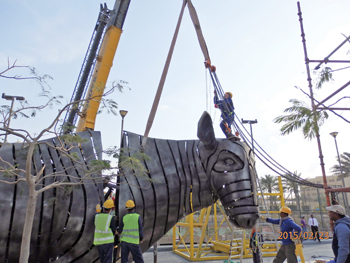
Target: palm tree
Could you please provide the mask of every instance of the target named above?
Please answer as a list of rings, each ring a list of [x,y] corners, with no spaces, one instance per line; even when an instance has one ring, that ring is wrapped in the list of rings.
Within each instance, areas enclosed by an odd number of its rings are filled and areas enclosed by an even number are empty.
[[[341,166],[338,165],[340,164],[334,165],[331,169],[331,171],[333,175],[338,175],[340,178],[340,176],[342,172],[344,177],[349,177],[350,175],[350,153],[346,152],[344,152],[344,153],[340,155],[340,160]],[[338,161],[338,156],[337,159]]]
[[[325,111],[314,111],[303,102],[296,99],[292,99],[288,102],[292,102],[292,106],[284,110],[285,113],[289,113],[289,115],[280,116],[274,119],[274,123],[284,123],[280,130],[282,135],[287,135],[296,130],[301,128],[305,139],[309,139],[310,140],[316,137],[317,134],[319,134],[319,128],[324,122],[328,117],[328,113]],[[316,117],[316,124],[314,121],[314,117]]]
[[[266,175],[260,179],[261,190],[268,193],[271,193],[278,190],[278,181],[276,176],[274,176],[267,174],[269,175]],[[272,206],[274,201],[276,201],[276,197],[274,196],[270,196],[270,206]]]
[[[297,180],[301,177],[301,173],[299,173],[296,171],[292,174],[285,174],[285,178],[287,178],[283,180],[284,186],[284,188],[292,194],[294,194],[296,198],[295,197],[298,207],[299,211],[301,211],[300,201],[299,188],[299,184],[295,181]],[[291,178],[291,180],[288,180],[288,178]]]

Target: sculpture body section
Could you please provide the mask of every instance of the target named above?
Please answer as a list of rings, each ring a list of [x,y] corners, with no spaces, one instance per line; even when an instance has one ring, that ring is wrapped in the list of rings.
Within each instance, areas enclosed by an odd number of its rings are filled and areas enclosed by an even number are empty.
[[[208,183],[207,176],[200,161],[197,150],[198,140],[179,141],[148,138],[145,148],[145,153],[152,159],[143,163],[148,171],[147,177],[140,176],[136,176],[130,171],[120,176],[119,201],[119,219],[126,215],[125,202],[130,199],[135,201],[136,207],[136,212],[142,216],[144,229],[144,240],[141,246],[142,251],[144,252],[162,237],[183,217],[204,207],[210,206],[214,201],[211,190]],[[142,136],[128,132],[124,132],[123,141],[123,147],[129,147],[130,153],[140,150],[140,146],[142,141]]]
[[[98,259],[98,251],[92,244],[93,240],[95,205],[103,200],[103,187],[101,180],[89,179],[84,184],[77,186],[68,194],[61,188],[52,188],[40,194],[37,203],[31,239],[31,251],[29,262],[93,262]],[[72,147],[67,154],[75,153],[78,158],[80,164],[76,165],[68,158],[60,154],[54,147],[60,147],[60,141],[55,138],[48,139],[38,145],[33,158],[33,174],[38,173],[44,166],[44,171],[42,184],[37,186],[39,188],[61,180],[70,180],[68,176],[53,176],[65,174],[80,177],[84,176],[81,168],[90,160],[100,159],[102,150],[100,132],[83,132],[78,134],[87,141],[79,146]],[[19,255],[28,196],[28,188],[26,182],[11,185],[0,182],[0,211],[1,215],[0,234],[0,262],[15,263],[19,261]],[[20,169],[24,169],[26,160],[26,149],[22,143],[11,144],[7,143],[0,146],[0,166],[9,168],[9,164],[16,165]],[[14,182],[16,178],[0,174],[2,180]]]

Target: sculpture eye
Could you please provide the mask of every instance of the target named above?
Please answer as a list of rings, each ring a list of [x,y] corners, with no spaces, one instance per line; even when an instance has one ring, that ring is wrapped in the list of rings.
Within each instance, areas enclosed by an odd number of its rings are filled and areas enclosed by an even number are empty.
[[[227,165],[232,165],[236,162],[232,159],[229,158],[225,159],[226,166]]]
[[[214,168],[213,166],[214,171],[221,173],[225,173],[237,171],[243,169],[244,165],[244,164],[240,157],[233,153],[228,151],[222,151],[218,156],[217,162],[215,163]]]

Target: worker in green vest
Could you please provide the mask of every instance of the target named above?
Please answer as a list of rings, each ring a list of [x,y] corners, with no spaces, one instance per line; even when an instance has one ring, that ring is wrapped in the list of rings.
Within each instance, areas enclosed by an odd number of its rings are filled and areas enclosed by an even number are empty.
[[[114,236],[116,232],[116,225],[115,216],[112,216],[110,213],[114,207],[114,202],[110,199],[104,202],[102,212],[95,215],[95,226],[94,239],[93,243],[98,249],[100,261],[102,263],[112,263],[113,250],[114,246]]]
[[[139,244],[142,243],[143,237],[143,230],[141,216],[135,212],[135,204],[132,200],[128,200],[125,206],[127,210],[127,213],[120,222],[119,228],[117,233],[120,234],[121,248],[121,263],[129,263],[128,257],[130,252],[131,252],[133,259],[135,263],[144,263],[141,250]]]

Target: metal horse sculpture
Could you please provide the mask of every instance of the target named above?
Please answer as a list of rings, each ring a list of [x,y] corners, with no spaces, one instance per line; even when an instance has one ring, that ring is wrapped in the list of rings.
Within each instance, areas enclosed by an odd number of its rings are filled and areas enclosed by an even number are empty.
[[[251,228],[258,217],[258,213],[253,156],[249,148],[243,142],[232,142],[226,139],[216,141],[209,113],[204,113],[198,124],[198,140],[175,141],[149,138],[145,147],[145,153],[151,157],[151,161],[145,161],[144,165],[149,170],[149,178],[137,177],[132,173],[120,175],[119,202],[119,219],[126,213],[124,206],[127,199],[133,199],[136,204],[136,211],[142,216],[144,223],[144,241],[141,245],[143,252],[148,249],[174,226],[182,217],[211,205],[219,198],[225,208],[226,213],[232,223],[242,228]],[[95,205],[103,202],[103,185],[100,180],[92,180],[75,189],[68,195],[64,195],[64,191],[60,189],[47,190],[39,197],[31,240],[31,253],[29,262],[98,262],[98,253],[93,243]],[[22,231],[24,222],[24,213],[27,202],[28,191],[25,182],[15,184],[0,184],[0,211],[1,215],[0,234],[0,262],[14,263],[18,262]],[[33,158],[33,163],[40,170],[45,166],[44,175],[66,172],[78,176],[83,176],[79,169],[74,169],[71,160],[60,155],[56,150],[41,143]],[[70,153],[74,152],[83,160],[101,159],[102,146],[99,132],[83,132],[78,135],[89,140],[78,147],[72,148]],[[0,156],[4,161],[21,168],[25,165],[26,154],[22,144],[0,144]],[[142,136],[124,131],[123,146],[136,150],[140,149]],[[54,177],[47,177],[43,183],[46,185],[60,179]],[[56,137],[45,141],[54,146],[59,143]],[[13,182],[15,178],[8,178],[0,174],[1,179]],[[0,166],[5,167],[6,163],[0,161]],[[49,203],[54,197],[57,202]]]
[[[60,188],[47,190],[38,197],[31,239],[31,251],[29,262],[37,263],[58,262],[94,262],[98,260],[98,251],[93,246],[95,204],[103,202],[103,187],[100,176],[90,180],[76,188],[68,195]],[[10,184],[0,183],[0,213],[1,217],[0,232],[0,262],[19,263],[19,254],[28,196],[28,187],[24,181],[17,184]],[[45,166],[43,175],[44,179],[42,186],[48,185],[60,180],[69,180],[69,177],[62,177],[44,176],[65,173],[78,177],[84,176],[83,171],[78,166],[74,166],[70,159],[62,155],[53,148],[60,145],[56,137],[44,141],[45,143],[39,145],[32,160],[33,168],[37,167],[38,172]],[[87,140],[79,146],[72,147],[68,154],[76,153],[80,160],[87,163],[91,160],[102,158],[102,148],[100,132],[82,132],[77,135]],[[26,149],[22,143],[7,144],[0,145],[0,157],[4,162],[0,161],[0,167],[10,168],[9,164],[24,170],[26,159]],[[0,174],[0,179],[12,183],[17,179]]]
[[[246,228],[252,228],[258,217],[258,210],[256,190],[256,178],[254,166],[254,159],[250,149],[245,143],[224,139],[216,140],[210,115],[205,111],[198,124],[198,136],[200,140],[175,141],[148,138],[144,151],[152,159],[143,163],[149,172],[149,178],[154,180],[153,184],[145,177],[137,177],[131,173],[120,176],[119,207],[120,219],[126,212],[124,205],[128,199],[134,200],[136,205],[136,212],[140,214],[144,221],[144,241],[140,246],[144,252],[169,231],[182,217],[211,205],[219,198],[223,205],[226,213],[232,223],[239,227]],[[132,133],[124,132],[123,146],[139,151],[142,140],[142,136]]]

